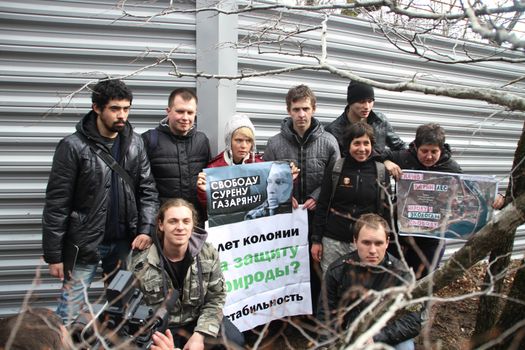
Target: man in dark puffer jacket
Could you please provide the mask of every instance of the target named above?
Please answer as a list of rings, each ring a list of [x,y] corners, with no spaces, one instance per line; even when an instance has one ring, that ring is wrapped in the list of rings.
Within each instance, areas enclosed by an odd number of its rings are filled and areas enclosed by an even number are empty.
[[[356,223],[354,240],[357,250],[342,257],[332,263],[326,273],[323,288],[318,308],[317,318],[322,322],[326,322],[330,328],[337,332],[344,332],[370,304],[372,296],[359,302],[365,293],[370,290],[381,291],[391,287],[402,286],[408,283],[413,279],[411,275],[401,262],[386,252],[389,243],[387,222],[377,214],[371,213],[362,215]],[[368,341],[369,343],[380,342],[388,344],[399,350],[404,349],[414,349],[413,338],[418,335],[421,328],[421,319],[422,307],[419,305],[402,310],[402,314],[389,321],[383,328]],[[329,338],[324,334],[322,340],[326,342]]]
[[[105,274],[111,276],[116,270],[125,266],[124,261],[131,248],[142,250],[152,245],[150,236],[155,226],[155,218],[158,208],[158,195],[142,139],[135,133],[127,120],[132,100],[132,92],[122,81],[104,79],[94,86],[92,96],[92,110],[77,124],[75,133],[62,139],[57,146],[47,187],[43,219],[43,243],[44,259],[49,265],[50,275],[64,280],[62,296],[57,312],[67,324],[76,317],[84,301],[85,289],[90,285],[100,260]],[[109,166],[112,162],[120,165],[122,175],[113,169]]]
[[[205,212],[197,201],[197,175],[205,168],[211,157],[209,140],[205,134],[196,130],[194,123],[196,118],[197,104],[197,96],[193,90],[185,88],[180,88],[172,91],[168,100],[167,115],[155,129],[148,130],[142,135],[151,164],[151,168],[156,182],[161,204],[172,198],[182,198],[193,204],[198,211],[200,223],[204,222],[206,218]]]
[[[280,132],[269,139],[263,158],[266,161],[284,160],[294,162],[300,170],[298,182],[294,185],[293,195],[296,203],[304,205],[303,209],[309,210],[309,217],[313,215],[321,188],[323,176],[325,169],[331,167],[340,156],[336,140],[332,135],[326,132],[321,124],[314,116],[316,108],[316,97],[312,90],[304,84],[290,88],[286,96],[287,110],[290,116],[282,120]]]
[[[287,111],[289,116],[282,121],[280,132],[269,139],[263,157],[264,161],[274,161],[278,160],[292,162],[300,169],[299,177],[294,183],[292,204],[295,208],[299,204],[303,204],[303,209],[308,210],[309,228],[309,243],[311,243],[312,221],[320,192],[324,173],[326,168],[332,168],[336,160],[340,158],[337,142],[331,134],[326,132],[320,122],[314,116],[316,109],[316,97],[313,91],[306,85],[300,85],[290,88],[286,96]],[[320,290],[320,268],[310,255],[310,279],[312,294],[313,309],[315,307],[315,301]]]

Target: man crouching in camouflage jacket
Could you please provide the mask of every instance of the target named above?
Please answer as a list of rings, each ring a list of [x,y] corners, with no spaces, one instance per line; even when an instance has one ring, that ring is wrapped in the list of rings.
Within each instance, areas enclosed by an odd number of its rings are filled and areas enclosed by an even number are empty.
[[[213,246],[206,242],[207,232],[195,226],[198,216],[192,204],[180,198],[169,200],[164,203],[159,211],[157,222],[158,241],[147,250],[134,252],[131,267],[140,284],[147,305],[161,304],[172,289],[179,291],[179,297],[170,313],[169,327],[175,335],[175,346],[190,350],[204,348],[204,343],[218,336],[222,326],[225,335],[228,339],[242,346],[244,342],[243,336],[227,318],[223,318],[223,308],[226,296],[224,277],[220,268],[219,254]]]

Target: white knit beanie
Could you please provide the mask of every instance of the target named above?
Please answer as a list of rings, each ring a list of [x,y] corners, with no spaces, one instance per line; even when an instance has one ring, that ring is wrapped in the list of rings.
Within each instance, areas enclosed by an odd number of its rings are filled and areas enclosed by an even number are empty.
[[[253,145],[251,150],[254,154],[256,149],[255,140],[255,129],[253,124],[250,120],[248,116],[244,114],[234,114],[228,121],[225,126],[225,149],[227,152],[231,151],[231,142],[233,134],[236,130],[242,127],[250,128],[254,135]]]

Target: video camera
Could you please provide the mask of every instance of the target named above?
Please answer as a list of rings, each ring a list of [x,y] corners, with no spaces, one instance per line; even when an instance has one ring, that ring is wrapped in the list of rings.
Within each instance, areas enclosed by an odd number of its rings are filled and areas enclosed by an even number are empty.
[[[112,344],[128,341],[136,345],[138,349],[149,349],[153,342],[152,335],[157,331],[164,332],[168,326],[169,310],[173,308],[179,295],[178,291],[174,290],[168,300],[156,310],[142,303],[143,293],[134,285],[135,279],[130,271],[119,270],[107,288],[106,293],[107,302],[103,304],[91,304],[92,313],[94,317],[86,317],[86,314],[81,314],[72,325],[72,337],[74,342],[82,348],[86,346],[90,349],[104,349],[103,343]]]

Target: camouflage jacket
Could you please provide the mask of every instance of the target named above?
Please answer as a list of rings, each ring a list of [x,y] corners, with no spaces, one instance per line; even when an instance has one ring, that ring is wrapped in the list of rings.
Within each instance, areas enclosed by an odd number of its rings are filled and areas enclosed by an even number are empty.
[[[178,326],[196,322],[196,326],[194,330],[214,337],[218,335],[223,316],[223,308],[226,296],[224,277],[220,268],[219,254],[213,246],[205,241],[207,234],[204,230],[196,228],[190,239],[189,247],[192,261],[184,280],[181,294],[174,307],[170,312],[170,326]],[[148,250],[134,252],[132,259],[131,269],[139,281],[141,290],[148,305],[154,305],[162,303],[165,298],[163,283],[167,281],[167,288],[171,290],[173,286],[171,279],[166,272],[160,268],[160,258],[156,246],[152,245]]]

